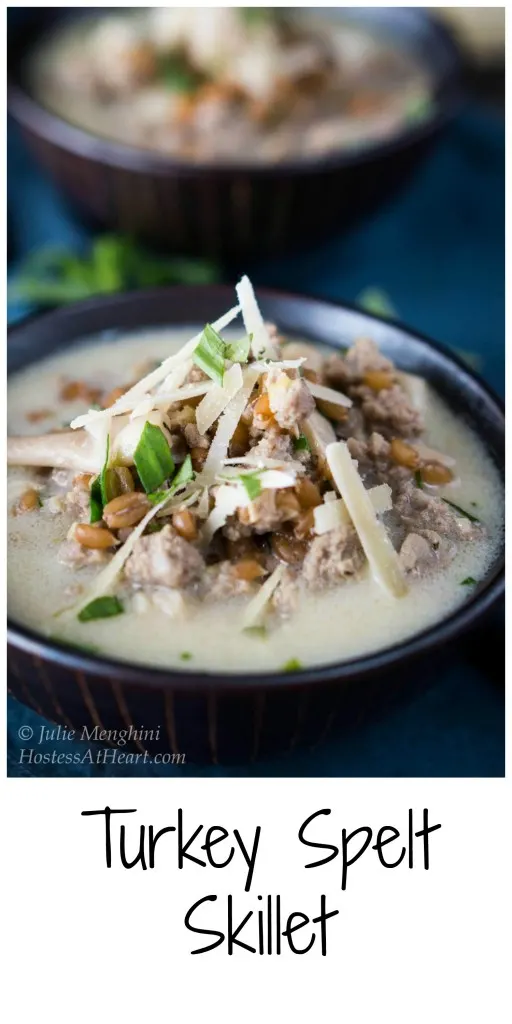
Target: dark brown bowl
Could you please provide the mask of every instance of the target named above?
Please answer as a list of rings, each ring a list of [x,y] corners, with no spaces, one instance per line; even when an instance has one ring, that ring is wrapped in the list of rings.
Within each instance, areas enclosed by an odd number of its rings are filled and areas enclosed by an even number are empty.
[[[246,163],[234,165],[188,163],[91,135],[45,110],[25,88],[22,69],[23,60],[46,27],[65,15],[60,8],[30,8],[31,18],[13,26],[9,41],[9,73],[8,106],[34,154],[58,184],[89,219],[174,251],[224,259],[234,263],[288,251],[345,228],[369,213],[407,182],[439,133],[459,107],[461,98],[459,51],[446,31],[418,8],[345,8],[345,14],[373,26],[419,57],[429,66],[435,85],[435,112],[427,121],[411,126],[392,138],[353,152],[335,151],[324,159],[290,160],[267,166]]]
[[[465,604],[437,625],[396,646],[348,662],[283,674],[220,674],[145,668],[83,653],[45,639],[15,622],[8,622],[8,683],[11,694],[46,718],[77,730],[143,728],[154,730],[154,738],[130,744],[135,751],[145,748],[152,754],[184,753],[188,762],[248,762],[303,746],[317,746],[333,729],[354,730],[362,720],[384,713],[395,700],[414,696],[436,678],[438,649],[477,623],[503,592],[503,554],[501,550],[486,578],[480,582]],[[502,405],[485,384],[450,352],[402,326],[372,317],[362,311],[313,299],[263,290],[259,294],[265,316],[276,322],[285,334],[302,336],[335,347],[345,346],[361,335],[369,336],[404,370],[423,375],[446,401],[479,433],[500,472],[504,474],[504,419]],[[218,317],[231,303],[233,291],[222,285],[151,290],[91,300],[29,320],[11,330],[9,338],[9,372],[13,372],[96,332],[199,323]]]

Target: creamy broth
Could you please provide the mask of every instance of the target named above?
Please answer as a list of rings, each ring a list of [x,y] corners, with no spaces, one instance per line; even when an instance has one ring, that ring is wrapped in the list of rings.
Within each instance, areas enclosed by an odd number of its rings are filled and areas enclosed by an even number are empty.
[[[457,480],[443,488],[442,494],[475,514],[486,527],[483,537],[461,546],[450,566],[429,577],[409,580],[409,592],[404,598],[392,599],[366,571],[362,579],[315,594],[303,593],[297,612],[271,629],[264,639],[241,631],[241,618],[247,597],[211,604],[188,601],[176,619],[154,606],[144,612],[135,611],[132,598],[126,601],[124,615],[85,623],[75,617],[64,621],[54,615],[72,602],[73,587],[86,585],[98,571],[88,567],[77,570],[58,563],[57,552],[73,519],[69,513],[51,514],[45,504],[36,514],[8,515],[8,601],[10,618],[41,633],[92,649],[117,659],[166,667],[226,671],[271,671],[296,658],[303,666],[319,665],[348,659],[395,645],[443,619],[466,600],[472,588],[461,584],[464,579],[483,579],[502,541],[503,495],[499,475],[479,438],[429,389],[424,442],[456,459]],[[59,400],[62,378],[83,379],[106,390],[117,385],[145,360],[164,358],[190,337],[190,331],[164,330],[121,338],[104,337],[52,356],[10,377],[8,388],[8,434],[36,434],[53,429],[87,408],[87,403]],[[31,469],[13,468],[8,470],[8,500],[10,513],[19,495],[35,480],[43,480]],[[41,409],[52,411],[52,418],[30,423],[26,417]]]

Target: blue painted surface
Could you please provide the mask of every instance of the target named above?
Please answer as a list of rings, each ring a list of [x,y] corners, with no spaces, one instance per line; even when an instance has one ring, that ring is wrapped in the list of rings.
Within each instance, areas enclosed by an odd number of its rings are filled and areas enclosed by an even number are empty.
[[[417,329],[478,359],[483,376],[501,395],[504,391],[504,134],[502,119],[472,110],[456,122],[407,189],[395,201],[355,231],[305,254],[250,269],[257,282],[353,303],[364,288],[377,285],[388,293],[400,319]],[[81,764],[20,765],[20,749],[29,745],[18,736],[28,725],[39,738],[43,719],[9,699],[8,720],[8,758],[10,775],[170,775],[415,776],[490,776],[504,774],[503,670],[500,664],[504,633],[501,609],[487,622],[477,640],[463,639],[428,693],[340,742],[333,742],[312,753],[247,769],[142,766],[120,767],[96,763],[98,746],[62,741],[37,744],[38,752],[75,753]],[[50,182],[35,168],[13,131],[9,140],[9,206],[13,247],[18,257],[43,244],[58,242],[80,247],[88,238]],[[27,311],[11,305],[9,315],[13,321]],[[494,652],[492,660],[486,660],[485,645]]]

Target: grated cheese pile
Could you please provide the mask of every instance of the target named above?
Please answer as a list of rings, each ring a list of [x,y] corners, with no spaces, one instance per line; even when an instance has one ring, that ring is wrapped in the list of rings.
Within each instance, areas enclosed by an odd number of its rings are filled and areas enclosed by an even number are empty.
[[[226,356],[224,373],[215,379],[186,383],[203,335],[201,331],[134,385],[107,410],[91,410],[71,421],[72,429],[83,428],[97,439],[109,435],[113,440],[113,458],[128,464],[146,422],[156,424],[168,438],[165,412],[171,404],[201,397],[195,411],[197,429],[202,436],[217,423],[203,467],[194,478],[152,508],[132,532],[72,611],[76,613],[92,600],[112,590],[136,542],[154,517],[168,514],[169,510],[196,505],[201,524],[200,542],[205,547],[214,535],[239,508],[251,506],[250,488],[244,485],[244,474],[257,477],[260,490],[293,487],[305,469],[301,461],[267,458],[249,452],[241,458],[229,458],[229,446],[260,377],[270,371],[299,370],[305,357],[282,359],[265,323],[249,279],[244,276],[236,286],[238,303],[212,324],[213,331],[219,333],[241,315],[250,343],[250,363],[230,362]],[[390,494],[386,485],[367,492],[343,442],[337,442],[331,424],[315,410],[304,422],[302,428],[312,450],[327,461],[340,496],[331,491],[314,514],[315,530],[319,535],[352,520],[375,577],[394,597],[406,592],[395,552],[377,515],[390,508]],[[250,625],[260,619],[283,575],[282,566],[263,584],[245,612],[244,625]],[[350,399],[338,391],[306,381],[313,398],[350,407]]]

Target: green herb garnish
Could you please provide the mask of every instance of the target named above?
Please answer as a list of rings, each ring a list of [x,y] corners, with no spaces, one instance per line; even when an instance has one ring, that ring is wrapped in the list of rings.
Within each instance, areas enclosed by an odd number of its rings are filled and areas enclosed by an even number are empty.
[[[110,436],[107,435],[105,462],[99,475],[93,479],[90,488],[90,523],[98,522],[102,519],[103,509],[104,505],[110,500],[107,494],[107,472],[109,459],[110,441]]]
[[[470,576],[469,576],[462,581],[461,580],[461,585],[464,586],[472,586],[477,584],[477,580]]]
[[[244,633],[255,638],[266,639],[268,634],[267,627],[264,625],[255,625],[253,626],[246,627],[241,631]]]
[[[417,469],[414,473],[414,477],[416,484],[418,488],[423,489],[423,481],[421,475],[421,471]]]
[[[239,480],[243,485],[250,500],[252,501],[259,497],[262,492],[262,487],[260,477],[260,471],[255,472],[240,474]]]
[[[57,306],[92,296],[137,288],[179,283],[193,284],[210,283],[219,279],[219,269],[211,262],[178,257],[174,258],[153,255],[126,236],[109,234],[97,237],[87,253],[80,255],[64,247],[46,246],[36,250],[26,258],[9,290],[11,298],[26,301],[38,305]]]
[[[293,438],[293,446],[295,451],[302,451],[304,450],[309,451],[311,450],[309,442],[307,438],[304,434],[300,434],[298,438]]]
[[[188,454],[172,481],[170,487],[166,490],[148,494],[148,499],[154,504],[158,504],[174,495],[178,489],[193,479],[195,475],[190,454]]]
[[[221,386],[223,384],[226,349],[226,344],[218,333],[212,328],[210,324],[206,324],[203,331],[199,342],[194,352],[194,362],[213,380]]]
[[[404,113],[407,119],[412,122],[422,121],[429,117],[433,112],[434,106],[432,99],[427,93],[410,98],[406,103]]]
[[[358,296],[356,300],[357,304],[367,312],[387,319],[394,318],[398,315],[389,295],[383,289],[376,287],[369,287],[364,289]]]
[[[170,478],[174,470],[174,461],[166,438],[161,429],[156,425],[146,422],[134,453],[134,463],[143,486],[146,493],[155,492],[165,480]]]
[[[459,506],[453,502],[443,497],[442,500],[462,516],[466,518],[472,522],[478,524],[481,522],[477,517],[463,509]]]
[[[180,654],[180,660],[184,661],[188,661],[192,659],[192,655],[189,651],[185,651]]]
[[[91,483],[89,500],[90,508],[90,523],[92,524],[98,522],[102,519],[103,507],[101,492],[101,486],[99,477],[95,477]]]
[[[196,71],[179,55],[164,57],[160,62],[158,70],[158,76],[160,80],[170,91],[186,95],[194,92],[205,82],[205,77],[200,73]]]
[[[225,357],[233,363],[246,363],[250,352],[251,340],[248,336],[232,343],[225,343]]]
[[[78,619],[83,622],[110,617],[123,613],[124,609],[122,604],[116,596],[103,596],[92,601],[83,608],[78,614]]]
[[[302,669],[302,664],[297,658],[292,658],[283,665],[281,671],[284,672],[293,672]]]

